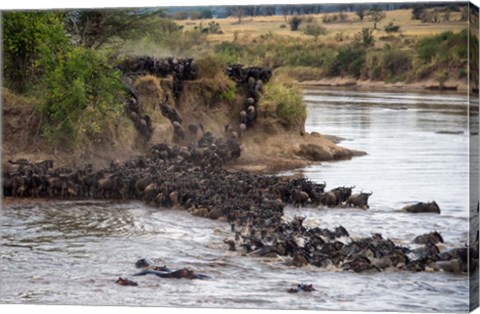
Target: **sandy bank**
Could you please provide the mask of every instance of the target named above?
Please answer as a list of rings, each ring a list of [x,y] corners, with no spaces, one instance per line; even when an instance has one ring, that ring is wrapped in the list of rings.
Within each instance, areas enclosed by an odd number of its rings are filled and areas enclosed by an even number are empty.
[[[348,149],[335,144],[329,137],[313,132],[311,134],[302,132],[277,132],[273,134],[257,133],[253,131],[244,138],[242,144],[242,156],[235,162],[226,167],[230,170],[240,170],[258,173],[275,173],[304,167],[322,162],[332,161],[347,160],[357,156],[362,156],[366,154],[365,152]]]
[[[364,90],[381,90],[410,91],[423,91],[434,90],[438,91],[442,90],[439,85],[438,81],[432,80],[427,80],[409,83],[403,82],[390,83],[381,81],[361,80],[350,77],[336,77],[332,78],[325,78],[320,80],[310,81],[302,81],[297,83],[303,87],[347,87]],[[468,92],[468,85],[466,80],[448,80],[443,85],[443,90],[447,91]]]

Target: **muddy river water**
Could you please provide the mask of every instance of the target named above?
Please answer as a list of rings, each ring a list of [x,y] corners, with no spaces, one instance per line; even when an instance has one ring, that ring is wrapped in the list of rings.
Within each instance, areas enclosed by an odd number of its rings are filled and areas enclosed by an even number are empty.
[[[257,258],[228,251],[223,241],[230,233],[228,224],[192,216],[184,211],[151,208],[139,202],[92,201],[52,201],[19,205],[2,206],[1,217],[0,303],[119,305],[251,308],[335,310],[460,312],[468,310],[468,276],[439,272],[435,273],[387,272],[371,274],[360,274],[313,267],[294,268],[285,265],[282,259]],[[345,147],[367,151],[368,155],[348,161],[325,163],[294,171],[316,181],[326,181],[329,188],[345,185],[356,186],[355,191],[373,191],[369,210],[345,209],[287,208],[284,213],[287,219],[297,215],[306,216],[305,225],[332,228],[341,224],[355,237],[368,236],[377,231],[401,245],[410,245],[416,235],[436,230],[442,234],[445,241],[441,249],[462,245],[468,241],[468,141],[466,107],[467,98],[458,94],[423,94],[314,89],[307,89],[304,96],[308,106],[307,131],[340,136]],[[135,261],[142,257],[149,257],[172,268],[189,267],[210,276],[209,280],[160,279],[153,276],[133,277]],[[405,203],[436,200],[442,210],[441,215],[425,214],[415,215],[397,212]],[[290,294],[285,291],[298,283],[312,283],[317,291],[307,294]],[[114,281],[120,276],[125,276],[138,282],[138,287],[117,286]]]

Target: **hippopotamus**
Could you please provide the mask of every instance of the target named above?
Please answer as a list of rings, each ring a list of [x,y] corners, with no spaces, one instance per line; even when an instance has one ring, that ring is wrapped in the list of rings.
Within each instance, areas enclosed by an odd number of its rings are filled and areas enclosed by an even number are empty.
[[[169,272],[170,270],[165,265],[163,266],[156,266],[152,260],[147,258],[141,258],[143,259],[139,259],[135,264],[136,269],[137,268],[141,268],[145,270],[153,270],[158,271]]]
[[[136,268],[143,268],[139,273],[133,274],[133,276],[141,276],[151,274],[164,278],[175,278],[179,279],[183,278],[188,279],[206,279],[211,277],[201,274],[196,274],[194,271],[187,268],[183,268],[175,271],[172,271],[165,266],[158,266],[154,265],[153,261],[147,258],[142,258],[135,263]]]
[[[316,290],[312,284],[308,285],[302,284],[298,284],[296,288],[291,288],[286,291],[289,293],[307,292],[317,291]]]
[[[133,275],[134,276],[140,276],[144,275],[151,274],[164,278],[175,278],[179,279],[183,278],[188,279],[206,279],[211,278],[207,276],[202,274],[197,274],[192,270],[187,268],[183,268],[175,271],[160,271],[148,269],[145,269],[140,272]]]
[[[407,212],[414,213],[436,213],[440,214],[440,209],[438,205],[434,200],[433,202],[423,203],[425,202],[420,202],[416,204],[410,205],[408,205],[402,208],[402,210]]]
[[[117,284],[125,286],[138,286],[138,283],[137,283],[126,278],[119,277],[116,282]]]

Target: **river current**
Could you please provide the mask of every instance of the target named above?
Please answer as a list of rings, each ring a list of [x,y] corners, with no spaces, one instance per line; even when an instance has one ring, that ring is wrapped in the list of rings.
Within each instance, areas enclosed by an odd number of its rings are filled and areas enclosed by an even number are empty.
[[[229,251],[222,240],[231,235],[228,224],[195,217],[184,211],[151,208],[139,202],[91,201],[52,201],[2,206],[1,217],[0,303],[68,304],[250,308],[331,310],[461,312],[468,310],[468,276],[445,273],[386,272],[371,274],[360,274],[331,269],[322,269],[311,266],[300,268],[286,266],[283,259],[260,258]],[[415,236],[435,230],[441,233],[445,241],[441,249],[464,245],[468,240],[468,165],[467,98],[459,94],[424,94],[314,89],[307,89],[304,94],[308,112],[306,131],[340,136],[343,146],[364,151],[369,154],[347,161],[324,163],[283,174],[301,174],[315,181],[328,183],[327,189],[339,186],[355,186],[354,191],[372,191],[369,210],[348,209],[286,208],[285,213],[287,220],[297,215],[306,216],[305,225],[332,228],[341,224],[355,237],[368,236],[377,231],[400,245],[413,246],[412,241]],[[135,261],[142,257],[149,257],[172,268],[189,267],[212,278],[207,280],[186,280],[160,279],[153,276],[133,277]],[[406,214],[398,211],[404,204],[435,200],[442,210],[442,214]],[[290,294],[285,291],[299,283],[312,283],[317,290],[311,293]],[[116,286],[115,281],[120,275],[138,281],[139,287]]]

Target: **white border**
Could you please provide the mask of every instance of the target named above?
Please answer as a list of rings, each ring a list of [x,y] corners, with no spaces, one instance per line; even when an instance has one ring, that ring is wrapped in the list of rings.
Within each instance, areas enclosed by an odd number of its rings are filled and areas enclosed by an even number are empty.
[[[429,1],[425,0],[409,1],[394,0],[392,1],[383,1],[373,0],[369,1],[349,0],[305,0],[301,1],[297,0],[245,0],[240,3],[229,0],[225,1],[217,0],[200,0],[196,1],[190,0],[114,0],[64,0],[60,1],[48,0],[18,0],[12,1],[4,0],[0,0],[0,10],[44,9],[65,8],[93,8],[116,7],[144,7],[187,6],[216,5],[289,4],[298,4],[317,3],[321,4],[334,3],[383,3],[422,2],[426,3],[431,2],[455,2],[464,3],[467,1],[449,1],[441,0]],[[276,314],[307,314],[311,313],[326,314],[386,313],[396,313],[394,312],[366,312],[332,311],[276,310],[247,310],[216,308],[182,308],[160,307],[121,307],[99,306],[74,306],[52,305],[8,305],[0,304],[0,313],[6,313],[65,314],[83,314],[87,311],[91,314],[101,313],[104,314],[124,314],[128,313],[151,314],[167,313],[184,314],[224,314],[257,314],[261,313]],[[480,7],[480,0],[470,1]],[[479,308],[474,313],[480,313]]]

